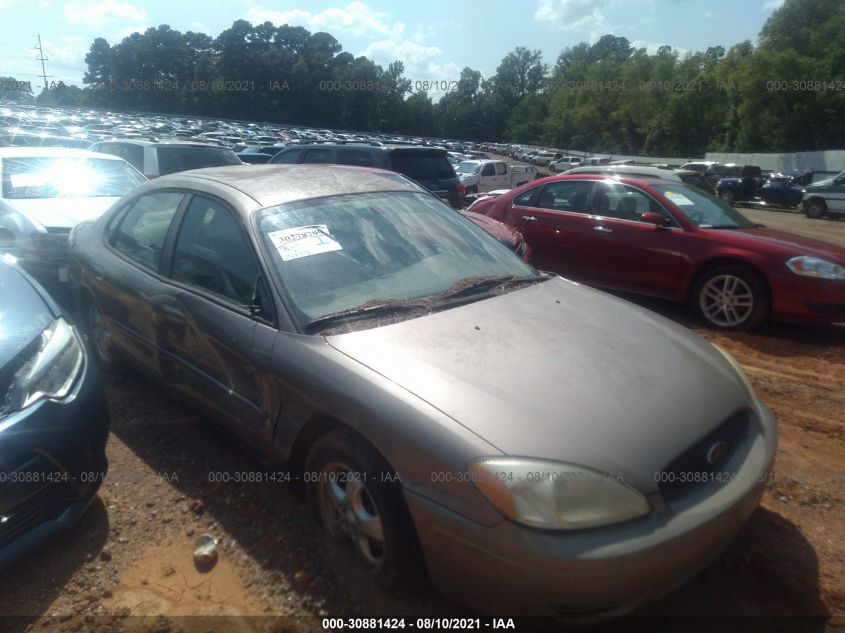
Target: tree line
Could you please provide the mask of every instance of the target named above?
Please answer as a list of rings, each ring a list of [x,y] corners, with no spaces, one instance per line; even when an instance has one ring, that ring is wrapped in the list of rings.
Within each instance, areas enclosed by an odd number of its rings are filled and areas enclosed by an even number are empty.
[[[605,153],[693,156],[709,151],[802,151],[845,147],[845,4],[839,0],[788,0],[765,22],[755,46],[751,41],[682,54],[665,45],[653,53],[633,46],[626,38],[608,34],[591,44],[584,42],[563,50],[552,66],[544,62],[540,51],[519,47],[506,55],[490,78],[467,66],[453,82],[418,82],[407,78],[401,60],[382,67],[368,58],[347,53],[332,35],[289,25],[258,24],[239,20],[215,38],[196,32],[182,33],[165,25],[134,34],[113,45],[98,37],[85,57],[84,87],[62,86],[43,91],[37,100],[43,105],[64,105],[257,120],[296,125],[475,140],[520,142]],[[447,90],[438,101],[431,99],[437,89]]]

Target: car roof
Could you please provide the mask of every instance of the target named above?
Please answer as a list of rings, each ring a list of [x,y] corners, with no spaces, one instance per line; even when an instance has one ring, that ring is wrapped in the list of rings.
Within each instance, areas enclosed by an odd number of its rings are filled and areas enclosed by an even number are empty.
[[[562,180],[589,180],[598,181],[611,180],[611,181],[634,185],[643,188],[648,188],[657,185],[665,185],[675,187],[686,187],[688,183],[678,180],[673,180],[649,177],[645,178],[638,178],[635,176],[603,172],[599,173],[594,172],[572,173],[566,173],[550,176],[532,181],[521,186],[515,189],[509,190],[509,192],[520,191],[526,191],[534,187],[541,186],[547,183]]]
[[[111,143],[123,143],[141,146],[172,146],[221,149],[229,149],[213,143],[191,140],[171,140],[153,141],[140,139],[126,138],[113,138],[111,139],[103,139],[96,144]]]
[[[566,174],[579,174],[598,173],[611,175],[618,174],[633,177],[639,176],[650,179],[654,178],[672,181],[680,180],[680,178],[673,170],[646,166],[624,165],[598,165],[594,166],[578,167],[566,171]]]
[[[46,147],[0,147],[0,158],[44,157],[69,158],[96,158],[114,160],[123,160],[122,158],[109,154],[94,152],[77,148],[55,147],[50,146]]]
[[[393,171],[364,167],[328,164],[300,164],[294,165],[270,164],[266,165],[239,165],[207,168],[176,173],[160,177],[142,187],[146,189],[157,189],[163,186],[183,187],[188,186],[200,189],[212,183],[233,189],[253,199],[263,208],[295,201],[341,194],[392,191],[422,192],[426,191]]]

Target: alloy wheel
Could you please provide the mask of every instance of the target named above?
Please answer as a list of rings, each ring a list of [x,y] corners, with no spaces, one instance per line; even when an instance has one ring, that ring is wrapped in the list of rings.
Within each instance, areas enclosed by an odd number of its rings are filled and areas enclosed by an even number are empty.
[[[699,296],[700,309],[704,316],[713,323],[722,327],[736,327],[748,320],[754,309],[754,296],[752,290],[746,282],[738,276],[727,274],[711,277],[702,287]]]
[[[333,462],[326,465],[320,473],[317,488],[318,507],[323,524],[330,535],[340,540],[349,540],[368,564],[377,569],[383,564],[385,549],[384,527],[380,513],[366,484],[359,473],[343,462]]]

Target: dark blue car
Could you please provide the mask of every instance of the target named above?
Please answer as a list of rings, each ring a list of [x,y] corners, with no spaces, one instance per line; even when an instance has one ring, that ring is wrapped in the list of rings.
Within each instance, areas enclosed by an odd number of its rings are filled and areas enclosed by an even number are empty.
[[[84,343],[64,312],[35,281],[7,257],[0,260],[0,567],[37,546],[51,536],[73,524],[90,504],[108,469],[105,450],[109,427],[107,408],[101,376],[86,352]]]

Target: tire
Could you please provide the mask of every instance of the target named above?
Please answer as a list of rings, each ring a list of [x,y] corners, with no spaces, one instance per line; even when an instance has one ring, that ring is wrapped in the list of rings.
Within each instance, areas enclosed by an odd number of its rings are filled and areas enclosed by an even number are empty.
[[[465,194],[474,194],[478,193],[478,187],[474,185],[473,186],[467,187],[465,190]]]
[[[550,173],[557,173],[557,169],[552,163],[551,165],[550,163],[549,168]]]
[[[90,298],[85,307],[85,337],[91,353],[99,367],[106,372],[112,374],[123,374],[124,366],[116,350],[101,309],[95,299]]]
[[[733,205],[736,197],[733,191],[729,190],[730,189],[726,189],[718,192],[718,197],[724,202],[729,205]]]
[[[807,217],[813,219],[822,219],[826,213],[826,207],[823,201],[815,199],[806,204],[805,211]]]
[[[707,270],[696,282],[691,297],[694,309],[702,320],[713,329],[728,331],[746,331],[756,328],[766,320],[770,311],[770,299],[767,286],[757,273],[743,265],[723,265]]]
[[[404,588],[418,580],[417,574],[423,565],[413,524],[404,502],[400,483],[394,472],[368,442],[352,431],[345,429],[338,429],[329,432],[319,438],[309,451],[305,464],[306,493],[309,505],[325,531],[337,540],[351,543],[368,576],[386,593]]]

